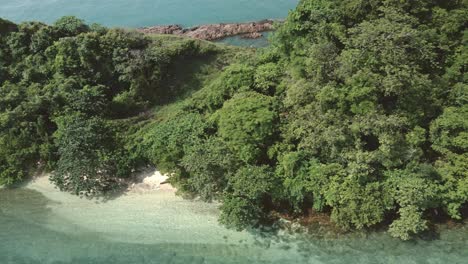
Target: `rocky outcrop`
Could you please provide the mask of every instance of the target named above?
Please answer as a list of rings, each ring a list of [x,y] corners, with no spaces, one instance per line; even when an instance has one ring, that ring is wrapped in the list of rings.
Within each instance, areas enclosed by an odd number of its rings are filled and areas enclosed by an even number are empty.
[[[238,23],[226,23],[202,25],[200,26],[189,28],[183,28],[179,25],[175,25],[157,26],[141,28],[137,29],[139,32],[151,34],[166,34],[181,35],[193,38],[205,40],[215,40],[236,35],[242,35],[248,38],[258,38],[262,36],[260,32],[270,31],[274,29],[273,25],[277,21],[273,20],[263,20],[258,22]]]
[[[164,25],[162,26],[156,26],[141,28],[140,28],[136,30],[144,33],[155,34],[169,34],[182,35],[186,29],[183,28],[179,25]]]
[[[257,39],[263,37],[263,36],[264,35],[259,32],[252,32],[254,33],[249,33],[241,35],[241,38],[246,39]]]

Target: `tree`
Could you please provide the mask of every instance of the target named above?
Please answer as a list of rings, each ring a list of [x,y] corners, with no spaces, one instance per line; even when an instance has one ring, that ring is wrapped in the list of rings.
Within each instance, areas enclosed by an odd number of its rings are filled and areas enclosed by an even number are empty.
[[[296,210],[308,205],[317,197],[322,196],[332,212],[332,220],[346,228],[361,228],[382,222],[387,212],[397,209],[400,215],[389,227],[392,235],[406,239],[426,229],[425,211],[443,205],[452,217],[460,218],[460,210],[466,203],[466,176],[462,171],[466,170],[465,125],[459,120],[465,120],[464,104],[466,81],[463,72],[466,50],[463,46],[465,31],[462,16],[467,14],[466,4],[459,2],[444,3],[431,1],[312,1],[302,1],[278,31],[273,42],[274,49],[280,53],[288,71],[288,85],[285,91],[281,136],[294,152],[279,155],[277,172],[285,178],[286,193]],[[329,167],[337,169],[330,174],[320,169]]]
[[[443,114],[431,123],[431,134],[432,148],[436,151],[441,154],[435,165],[444,182],[443,189],[445,194],[444,205],[446,210],[450,216],[456,219],[461,219],[460,209],[468,202],[468,134],[468,105],[464,104],[462,107],[449,107],[445,109]]]
[[[143,157],[145,157],[152,163],[157,165],[159,170],[172,173],[181,171],[180,162],[185,154],[185,150],[197,143],[200,138],[202,138],[208,125],[201,115],[193,113],[182,113],[170,119],[151,124],[141,131],[142,135],[137,137],[136,147]]]
[[[8,34],[9,33],[17,30],[17,25],[10,21],[3,19],[0,18],[0,36],[3,36]]]
[[[423,214],[426,209],[437,207],[440,202],[440,197],[438,180],[438,176],[435,170],[431,166],[425,165],[413,168],[410,167],[405,170],[398,170],[388,173],[388,180],[392,194],[399,208],[398,212],[400,217],[390,225],[389,231],[392,236],[407,240],[413,235],[417,234],[428,229],[427,220],[423,218]]]
[[[90,116],[94,116],[105,115],[109,108],[109,102],[107,96],[108,92],[108,88],[102,85],[92,87],[87,85],[79,90],[75,90],[67,94],[67,106],[73,111],[80,112],[86,114]]]
[[[216,116],[218,127],[218,134],[227,142],[230,149],[236,153],[240,159],[246,162],[251,162],[259,159],[266,149],[271,143],[275,135],[278,119],[278,115],[276,111],[273,98],[253,92],[247,92],[235,95],[232,99],[225,102],[222,109],[220,109]]]
[[[168,75],[168,69],[172,63],[190,56],[197,56],[202,52],[210,52],[212,47],[202,51],[193,40],[160,42],[154,41],[140,33],[119,29],[108,29],[97,26],[89,27],[81,20],[74,17],[63,17],[52,25],[35,22],[27,22],[17,25],[5,20],[0,20],[0,142],[2,148],[0,152],[1,182],[12,184],[24,178],[37,168],[53,170],[61,166],[61,176],[57,178],[57,182],[63,181],[62,177],[75,167],[83,172],[88,162],[90,170],[86,172],[96,178],[105,178],[109,183],[118,182],[120,176],[131,169],[136,159],[143,160],[146,156],[133,153],[127,157],[126,149],[109,145],[105,139],[100,145],[96,122],[105,125],[110,131],[109,139],[123,141],[127,138],[123,130],[128,129],[133,132],[138,125],[127,119],[157,104],[162,96],[170,94],[166,86],[160,85]],[[73,153],[85,150],[67,148],[63,145],[57,150],[62,141],[53,140],[53,133],[66,135],[76,133],[83,137],[74,142],[79,144],[96,139],[94,149],[90,149],[91,153],[100,152],[81,160],[72,160]],[[89,186],[79,181],[79,176],[75,175],[75,182],[70,184],[73,192],[97,192],[112,189],[91,182]],[[106,175],[96,175],[97,161],[103,161],[102,165],[113,172]],[[77,126],[70,130],[65,126],[68,121],[74,124],[81,124],[89,129],[80,134]],[[62,152],[68,157],[60,157]],[[171,160],[175,165],[180,162]]]
[[[181,160],[181,164],[189,176],[184,186],[187,186],[187,190],[196,193],[204,200],[210,201],[214,199],[219,199],[227,186],[228,179],[231,177],[240,166],[240,162],[221,139],[214,137],[209,137],[208,139],[196,141],[193,145],[186,146],[185,150],[185,154]]]
[[[278,65],[274,63],[267,63],[259,66],[256,70],[254,79],[255,81],[255,86],[260,93],[264,93],[269,95],[274,93],[273,89],[279,84],[281,77],[281,73]]]
[[[122,162],[116,154],[114,137],[112,128],[102,119],[98,117],[88,117],[80,113],[73,113],[60,117],[56,120],[58,128],[54,135],[58,149],[59,159],[57,163],[57,167],[50,178],[61,190],[71,192],[78,195],[85,195],[90,196],[102,194],[119,187],[120,183],[117,176],[118,168],[118,162]]]
[[[242,167],[229,179],[228,193],[223,197],[223,205],[220,207],[221,211],[220,222],[231,228],[239,230],[256,225],[266,218],[266,210],[264,207],[264,203],[270,192],[273,187],[274,182],[273,178],[274,174],[268,166],[248,166]]]
[[[54,23],[54,27],[58,29],[64,37],[65,36],[75,36],[81,33],[84,33],[89,31],[89,26],[84,23],[84,21],[73,16],[64,16],[59,19]]]

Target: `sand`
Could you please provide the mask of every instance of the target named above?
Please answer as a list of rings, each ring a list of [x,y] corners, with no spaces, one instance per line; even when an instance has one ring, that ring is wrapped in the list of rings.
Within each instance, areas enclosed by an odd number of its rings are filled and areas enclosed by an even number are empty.
[[[200,241],[217,244],[226,242],[226,236],[238,240],[252,240],[252,236],[245,232],[238,232],[226,229],[217,223],[219,213],[218,208],[219,204],[197,201],[185,200],[175,194],[175,188],[167,184],[161,184],[166,181],[167,177],[154,170],[151,174],[147,172],[141,183],[136,184],[128,191],[110,200],[102,200],[81,198],[58,190],[48,179],[47,174],[36,178],[24,187],[39,192],[49,200],[48,207],[50,215],[47,225],[53,230],[62,232],[81,233],[85,232],[98,233],[107,239],[130,243],[196,243]]]
[[[129,185],[128,192],[144,193],[158,190],[161,191],[175,192],[178,190],[172,186],[168,181],[171,175],[161,173],[161,172],[155,169],[147,169],[136,176],[137,182]]]
[[[160,189],[163,178],[153,171],[148,173],[150,178],[144,183],[145,176],[141,182],[155,187],[142,192],[128,191],[110,200],[91,200],[77,197],[57,190],[49,181],[47,176],[34,179],[24,188],[0,190],[0,263],[42,263],[46,264],[71,263],[125,264],[130,263],[182,263],[186,264],[197,263],[212,264],[225,263],[309,263],[313,264],[326,263],[346,264],[353,263],[365,264],[378,263],[465,263],[468,258],[467,243],[467,228],[457,230],[442,232],[437,240],[418,240],[410,243],[391,238],[385,233],[375,232],[362,236],[357,234],[343,237],[339,239],[317,239],[309,236],[283,234],[279,236],[228,230],[217,223],[219,205],[181,199],[173,190]]]

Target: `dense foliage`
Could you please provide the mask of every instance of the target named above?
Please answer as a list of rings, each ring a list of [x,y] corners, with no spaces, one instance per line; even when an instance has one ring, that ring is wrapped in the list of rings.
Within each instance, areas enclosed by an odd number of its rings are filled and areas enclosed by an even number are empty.
[[[28,22],[17,25],[5,20],[0,21],[0,184],[13,184],[39,168],[53,170],[52,181],[63,190],[86,195],[101,193],[113,189],[119,182],[118,178],[128,177],[137,162],[124,147],[127,127],[123,118],[135,115],[167,97],[179,92],[164,84],[174,61],[208,54],[216,50],[212,47],[200,47],[199,43],[189,40],[168,43],[151,39],[138,33],[119,29],[107,29],[96,25],[88,26],[75,17],[63,17],[51,26],[36,22]]]
[[[257,52],[256,56],[241,56],[220,74],[210,75],[184,98],[156,110],[142,121],[130,118],[120,121],[157,104],[160,98],[187,92],[167,90],[162,84],[175,57],[207,53],[189,41],[175,49],[130,32],[85,25],[75,18],[64,18],[52,26],[35,23],[16,25],[2,20],[0,24],[0,95],[0,183],[11,183],[25,176],[37,161],[55,170],[52,179],[63,190],[92,193],[108,191],[139,164],[151,164],[173,175],[171,179],[181,192],[192,194],[208,201],[215,199],[222,202],[220,221],[231,228],[242,229],[272,219],[273,211],[298,217],[311,211],[329,213],[333,222],[345,229],[361,229],[387,222],[392,236],[408,239],[428,229],[434,214],[445,215],[456,220],[463,219],[468,203],[468,87],[466,73],[468,8],[464,1],[414,0],[303,0],[274,35],[271,47]]]
[[[466,164],[468,143],[466,63],[466,30],[468,10],[463,1],[364,1],[360,0],[340,1],[318,1],[302,1],[280,29],[274,44],[276,51],[285,59],[284,63],[291,67],[289,85],[285,93],[284,110],[289,116],[283,120],[283,144],[291,144],[302,156],[301,164],[307,172],[286,177],[286,182],[291,182],[290,177],[303,177],[294,184],[304,185],[305,179],[312,181],[301,188],[303,197],[310,193],[314,204],[323,202],[331,211],[333,220],[340,226],[347,228],[361,228],[382,222],[386,216],[394,219],[389,229],[392,235],[406,239],[411,235],[427,229],[427,209],[442,208],[452,218],[461,219],[461,209],[468,201]],[[313,160],[312,165],[304,160]]]

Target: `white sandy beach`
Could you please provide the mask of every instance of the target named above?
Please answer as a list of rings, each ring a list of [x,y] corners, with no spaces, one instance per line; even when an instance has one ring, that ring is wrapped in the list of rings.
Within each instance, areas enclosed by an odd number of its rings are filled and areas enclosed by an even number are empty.
[[[238,232],[227,229],[218,224],[218,204],[195,201],[185,200],[175,194],[175,189],[169,184],[160,184],[166,181],[167,177],[156,171],[147,172],[142,182],[133,186],[126,192],[112,200],[104,201],[82,198],[62,192],[49,182],[47,175],[36,178],[27,184],[26,188],[38,191],[51,201],[48,205],[51,212],[48,222],[48,228],[62,232],[72,232],[81,233],[85,232],[98,233],[107,239],[130,243],[194,243],[200,241],[219,244],[225,242],[227,238],[233,238],[237,241],[241,240],[246,241],[252,239],[251,235],[245,232]],[[156,238],[154,234],[159,234]]]

